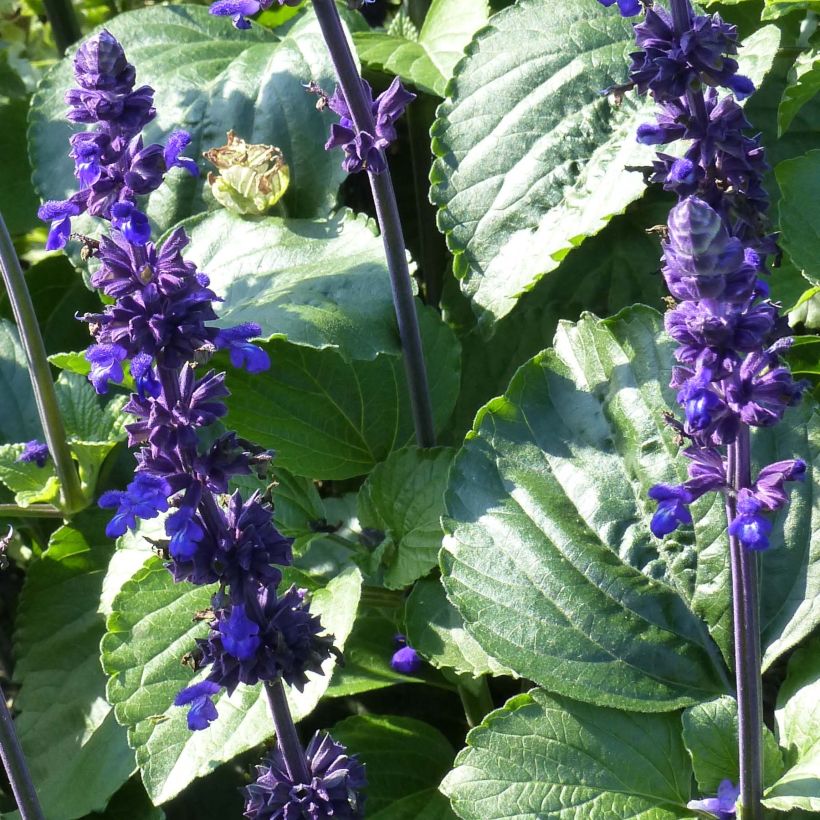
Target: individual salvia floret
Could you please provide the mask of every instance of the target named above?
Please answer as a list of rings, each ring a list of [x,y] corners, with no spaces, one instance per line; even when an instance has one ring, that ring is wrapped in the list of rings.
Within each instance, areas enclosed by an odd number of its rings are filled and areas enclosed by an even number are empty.
[[[680,436],[688,440],[689,480],[679,485],[659,484],[648,491],[657,506],[650,528],[660,538],[693,521],[689,506],[706,492],[733,493],[736,510],[728,532],[750,550],[768,549],[772,525],[766,515],[786,504],[785,482],[804,478],[805,464],[798,459],[764,467],[754,485],[733,491],[724,448],[734,444],[743,426],[770,426],[781,420],[786,409],[799,401],[805,386],[794,381],[781,359],[789,344],[787,326],[768,297],[765,258],[778,250],[766,218],[769,201],[761,180],[768,167],[758,138],[746,135],[749,124],[735,98],[747,97],[754,89],[749,80],[737,74],[737,30],[716,15],[693,15],[688,3],[678,7],[677,14],[688,18],[683,25],[658,5],[647,4],[645,20],[634,27],[639,51],[632,55],[631,82],[640,94],[649,94],[660,104],[656,122],[639,127],[636,139],[645,144],[662,145],[678,140],[691,141],[683,157],[659,153],[650,177],[681,198],[671,211],[663,247],[663,275],[669,290],[678,303],[665,317],[666,332],[679,344],[671,383],[684,414],[684,423],[673,422]],[[721,95],[719,88],[727,88],[733,93]]]
[[[357,131],[348,106],[341,90],[338,86],[326,105],[340,117],[339,122],[331,125],[330,137],[325,146],[326,150],[342,148],[345,154],[342,166],[349,174],[365,170],[375,174],[382,174],[386,167],[383,151],[396,139],[395,123],[408,105],[416,96],[402,87],[399,77],[395,77],[388,88],[374,99],[371,87],[364,79],[362,83],[367,99],[371,100],[371,113],[373,118],[375,133],[371,134],[366,131]]]
[[[398,634],[394,637],[394,642],[396,649],[391,658],[390,664],[394,670],[407,675],[414,674],[421,666],[422,660],[417,651],[409,645],[406,635]]]
[[[739,787],[734,785],[730,779],[725,779],[718,785],[717,796],[688,801],[687,808],[714,816],[720,820],[733,820],[736,815],[736,804],[740,793]]]
[[[366,785],[365,768],[354,755],[348,755],[345,748],[327,735],[319,732],[314,735],[305,751],[310,782],[302,783],[291,776],[279,749],[274,750],[257,769],[257,780],[245,788],[246,798],[245,817],[254,820],[323,820],[327,818],[342,820],[354,820],[364,817],[364,799],[360,792]]]
[[[74,75],[77,86],[67,91],[68,119],[76,123],[94,125],[95,130],[76,133],[71,138],[71,153],[80,190],[65,201],[47,201],[39,210],[40,218],[51,223],[46,249],[52,250],[64,247],[71,232],[71,218],[85,212],[109,220],[131,242],[142,246],[151,235],[147,216],[137,208],[136,198],[157,190],[168,170],[179,166],[195,176],[198,172],[196,164],[181,154],[191,139],[185,131],[172,132],[165,147],[155,144],[145,146],[139,132],[154,118],[153,91],[148,85],[135,88],[135,69],[127,61],[121,45],[109,32],[104,30],[81,45],[74,59]]]
[[[16,461],[23,463],[34,463],[40,468],[44,468],[50,456],[47,444],[41,442],[37,440],[31,440],[25,444],[22,453],[17,457]]]

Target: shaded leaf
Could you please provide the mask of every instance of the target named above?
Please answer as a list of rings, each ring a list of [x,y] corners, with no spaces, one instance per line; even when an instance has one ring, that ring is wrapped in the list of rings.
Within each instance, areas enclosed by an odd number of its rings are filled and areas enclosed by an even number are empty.
[[[820,91],[820,49],[816,46],[808,48],[799,54],[794,64],[790,77],[790,83],[783,92],[778,111],[778,130],[780,134],[784,133],[789,127],[798,111]]]
[[[33,439],[42,440],[42,430],[37,412],[31,385],[26,357],[21,344],[16,326],[12,322],[5,319],[0,319],[0,439],[7,442],[23,442]]]
[[[419,720],[395,716],[362,715],[349,718],[335,725],[330,734],[366,765],[368,785],[366,792],[366,815],[369,820],[415,820],[419,818],[434,820],[455,819],[446,799],[438,790],[439,783],[450,767],[455,753],[447,739],[435,728]]]
[[[775,172],[782,195],[779,205],[779,222],[782,233],[780,240],[794,262],[814,285],[820,285],[820,225],[816,217],[820,207],[820,150],[813,150],[801,157],[782,162],[776,167]]]
[[[0,155],[4,160],[3,183],[0,187],[0,212],[10,234],[22,234],[37,226],[39,222],[36,214],[39,203],[31,182],[31,168],[27,153],[26,130],[26,118],[29,105],[29,98],[4,99],[0,92],[0,121],[3,125],[0,129]]]

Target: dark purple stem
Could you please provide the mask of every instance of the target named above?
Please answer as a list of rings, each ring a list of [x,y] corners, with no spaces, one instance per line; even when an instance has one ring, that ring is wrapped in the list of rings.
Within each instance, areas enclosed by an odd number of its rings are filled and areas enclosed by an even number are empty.
[[[287,701],[283,684],[280,677],[274,681],[265,683],[265,687],[271,709],[276,735],[276,740],[283,757],[288,773],[292,782],[297,785],[304,784],[310,784],[311,778],[304,750],[298,736]]]
[[[0,687],[0,756],[8,777],[21,817],[25,820],[45,820],[15,728],[12,717],[7,706],[4,692]]]
[[[426,369],[399,213],[389,169],[380,174],[368,174],[386,255],[414,421],[417,442],[420,447],[431,447],[435,445],[435,430]],[[375,134],[375,127],[369,103],[334,0],[314,0],[314,9],[335,68],[339,84],[357,130]]]
[[[763,820],[763,811],[761,802],[763,775],[762,744],[762,702],[760,636],[757,569],[757,557],[755,553],[744,548],[737,538],[729,536],[731,568],[735,666],[739,730],[741,820]],[[741,424],[737,439],[728,449],[728,477],[735,492],[751,485],[750,462],[750,436],[748,426]],[[736,516],[736,499],[730,492],[726,499],[727,518],[730,522]]]

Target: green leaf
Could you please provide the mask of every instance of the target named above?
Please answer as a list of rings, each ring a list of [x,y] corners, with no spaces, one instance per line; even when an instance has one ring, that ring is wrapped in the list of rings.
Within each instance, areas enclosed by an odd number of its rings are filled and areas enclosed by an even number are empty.
[[[42,439],[42,431],[33,395],[26,358],[16,326],[6,319],[0,319],[0,439],[6,442],[21,442],[33,439]]]
[[[95,293],[87,289],[81,278],[64,255],[49,255],[28,268],[25,273],[26,282],[31,296],[46,350],[52,352],[86,346],[92,341],[88,331],[88,325],[75,319],[75,314],[99,311],[101,302]],[[13,316],[12,308],[4,289],[0,295],[0,316],[11,320]]]
[[[190,673],[180,662],[181,655],[193,648],[194,639],[208,632],[204,624],[191,622],[193,613],[209,606],[213,588],[175,582],[158,558],[151,558],[126,586],[115,600],[102,646],[103,666],[110,677],[107,691],[108,701],[114,705],[117,720],[128,726],[128,739],[134,750],[146,789],[154,804],[162,804],[182,791],[191,781],[212,771],[218,765],[270,738],[273,731],[266,700],[258,685],[254,687],[239,686],[230,698],[223,692],[214,699],[221,717],[206,731],[190,732],[186,724],[186,710],[171,705],[177,692],[192,682]],[[299,585],[313,588],[311,610],[320,615],[325,628],[334,635],[341,650],[353,626],[360,593],[361,573],[351,566],[323,587],[317,589],[307,576],[298,575]],[[315,707],[328,685],[335,659],[326,661],[324,676],[313,676],[302,692],[290,691],[288,696],[295,721],[304,717]]]
[[[42,468],[35,463],[18,461],[19,456],[23,453],[25,445],[21,444],[8,444],[0,446],[0,481],[15,494],[15,503],[22,508],[34,503],[55,503],[59,500],[60,492],[59,482],[56,476],[53,463],[50,459]]]
[[[626,81],[629,52],[635,49],[632,25],[594,0],[558,4],[541,0],[524,0],[492,17],[489,26],[476,36],[459,65],[431,133],[436,161],[431,172],[431,199],[439,208],[439,224],[455,257],[454,271],[472,302],[483,334],[492,335],[492,324],[510,312],[521,295],[556,267],[570,249],[598,231],[644,192],[643,175],[626,167],[650,165],[654,154],[650,147],[638,145],[634,137],[637,126],[653,117],[652,101],[635,102],[631,94],[617,107],[600,91]],[[779,43],[779,31],[770,26],[755,33],[745,45],[743,71],[758,80],[771,63]]]
[[[407,445],[415,438],[403,364],[399,355],[380,354],[372,361],[349,360],[335,350],[316,350],[276,339],[265,346],[271,356],[271,369],[262,377],[233,370],[227,380],[232,393],[228,401],[231,424],[243,436],[277,452],[276,464],[297,475],[339,480],[367,473],[393,450]],[[430,308],[418,311],[436,425],[440,430],[451,414],[458,391],[460,347],[453,333]]]
[[[820,91],[820,49],[816,46],[808,48],[799,54],[790,73],[790,83],[783,92],[778,111],[778,130],[781,135],[788,129],[798,111]]]
[[[449,742],[440,731],[418,720],[395,716],[362,715],[349,718],[335,725],[330,733],[338,741],[345,745],[350,753],[355,753],[366,766],[368,785],[366,792],[366,815],[369,820],[445,820],[455,819],[446,799],[438,790],[438,785],[451,766],[455,753]]]
[[[390,73],[426,92],[443,97],[456,65],[473,36],[489,20],[489,7],[486,0],[433,0],[427,13],[421,30],[413,38],[390,32],[369,31],[356,33],[353,38],[360,58],[365,67]]]
[[[137,83],[149,82],[156,91],[157,118],[145,129],[145,142],[161,141],[172,129],[185,128],[193,137],[186,155],[199,159],[205,149],[222,145],[227,131],[232,128],[248,142],[274,144],[281,148],[291,171],[291,185],[283,201],[291,215],[305,217],[325,214],[333,207],[338,187],[345,177],[337,154],[323,151],[329,119],[316,111],[315,102],[300,84],[308,78],[332,88],[335,76],[311,9],[281,35],[256,25],[248,31],[237,31],[203,7],[186,5],[148,7],[117,15],[105,25],[122,44],[129,61],[137,68]],[[30,150],[35,169],[34,182],[43,199],[63,199],[78,189],[68,152],[72,128],[65,118],[64,93],[72,84],[71,52],[46,75],[34,96],[30,118]],[[169,173],[167,183],[149,198],[147,212],[158,235],[183,218],[204,210],[203,174],[196,181],[179,169]],[[77,219],[77,230],[93,232],[92,218]]]
[[[166,816],[163,810],[151,804],[139,777],[132,777],[113,797],[102,815],[93,817],[87,820],[165,820]]]
[[[636,308],[606,323],[585,316],[577,326],[561,324],[552,350],[543,352],[519,370],[504,397],[491,401],[481,412],[451,471],[442,563],[446,593],[465,619],[468,630],[489,654],[521,675],[563,695],[622,708],[657,711],[706,700],[731,688],[725,668],[701,620],[690,609],[696,551],[687,532],[682,544],[658,542],[647,526],[654,506],[645,494],[652,484],[676,478],[685,465],[671,461],[677,452],[662,417],[665,386],[672,360],[668,344],[659,340],[660,316],[647,308]]]
[[[38,225],[37,210],[39,204],[31,182],[31,167],[28,159],[26,137],[26,118],[29,102],[28,97],[16,99],[5,99],[0,96],[0,122],[4,123],[0,131],[0,154],[4,159],[3,183],[0,187],[0,211],[10,234],[15,235],[25,233]]]
[[[345,211],[326,220],[311,221],[276,218],[245,218],[225,210],[213,214],[200,216],[185,223],[193,241],[185,256],[208,272],[213,290],[226,301],[220,306],[220,324],[227,326],[249,321],[261,324],[263,339],[281,339],[317,349],[338,348],[347,359],[373,359],[379,352],[399,353],[399,343],[382,241],[374,232],[373,222]]]
[[[294,537],[316,532],[314,527],[325,519],[325,508],[315,484],[311,479],[293,475],[277,465],[275,472],[276,484],[273,491],[274,519],[276,526],[285,536]]]
[[[125,732],[117,723],[105,697],[105,677],[99,662],[99,644],[106,628],[101,603],[103,578],[113,547],[103,530],[105,516],[86,513],[54,534],[44,555],[29,568],[22,595],[15,638],[17,661],[14,678],[22,684],[15,703],[20,712],[16,725],[46,817],[66,820],[104,809],[111,795],[127,781],[134,768],[134,755],[127,745]],[[110,588],[123,580],[112,575],[109,579]]]
[[[693,706],[683,712],[683,740],[691,756],[694,772],[701,794],[706,796],[716,794],[721,781],[728,778],[736,785],[739,781],[738,720],[736,700],[730,696],[724,696],[715,700]],[[763,729],[764,749],[764,786],[777,780],[783,772],[784,766],[782,753],[772,732],[765,725]]]
[[[691,767],[680,736],[678,715],[637,715],[574,702],[536,689],[512,699],[467,735],[467,747],[457,755],[455,765],[442,784],[442,791],[450,797],[453,807],[463,820],[537,820],[548,817],[625,817],[652,820],[692,817],[685,807],[690,791]]]
[[[785,750],[788,767],[781,779],[765,792],[764,806],[782,811],[797,809],[813,812],[820,812],[820,642],[816,640],[795,653],[790,661],[786,680],[779,693],[775,716],[778,740]]]
[[[389,663],[395,648],[394,638],[398,631],[395,621],[376,611],[366,610],[359,614],[346,644],[344,654],[345,665],[336,667],[331,683],[326,692],[325,697],[345,697],[404,683],[425,682],[422,673],[410,676],[394,671]]]
[[[779,221],[783,246],[797,266],[803,269],[805,276],[815,285],[820,285],[820,224],[816,217],[820,207],[820,150],[813,150],[801,157],[785,161],[776,166],[775,173],[782,195],[779,205]]]
[[[435,567],[443,535],[440,519],[444,511],[444,494],[448,473],[455,451],[450,448],[420,449],[416,447],[409,447],[390,454],[386,461],[376,466],[366,480],[360,491],[358,499],[358,519],[361,527],[381,531],[391,543],[390,555],[383,562],[383,584],[390,589],[398,589],[408,586]]]
[[[438,579],[421,579],[415,585],[406,603],[405,617],[408,641],[425,659],[438,668],[452,669],[459,673],[471,675],[477,677],[485,674],[514,676],[513,672],[489,656],[465,629],[462,617],[447,599],[441,583]]]

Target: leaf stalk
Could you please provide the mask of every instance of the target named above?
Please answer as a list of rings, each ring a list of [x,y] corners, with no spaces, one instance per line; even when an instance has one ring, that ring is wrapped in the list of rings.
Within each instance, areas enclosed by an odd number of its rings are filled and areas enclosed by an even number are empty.
[[[380,174],[368,174],[386,256],[409,390],[417,443],[420,447],[429,448],[435,446],[435,430],[428,381],[405,246],[396,198],[389,169]],[[315,13],[337,74],[338,82],[349,108],[356,130],[375,134],[375,127],[368,99],[334,0],[314,0]]]
[[[10,783],[21,817],[25,820],[45,820],[29,770],[17,735],[12,717],[7,705],[4,692],[0,687],[0,755]]]
[[[12,242],[0,214],[0,267],[27,360],[35,399],[44,434],[60,482],[64,511],[69,514],[79,511],[86,505],[78,474],[68,446],[66,433],[60,412],[50,367],[29,291]]]

